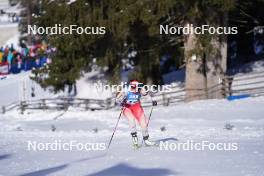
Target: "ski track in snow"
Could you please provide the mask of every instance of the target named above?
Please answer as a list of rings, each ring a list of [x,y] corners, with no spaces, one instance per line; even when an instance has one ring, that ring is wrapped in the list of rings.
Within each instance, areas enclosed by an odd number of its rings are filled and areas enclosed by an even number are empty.
[[[104,111],[80,111],[72,109],[64,114],[56,120],[53,119],[62,112],[50,111],[26,111],[23,116],[16,111],[9,112],[4,115],[0,115],[0,175],[25,175],[29,176],[54,175],[65,176],[70,175],[105,176],[156,176],[179,175],[216,176],[220,175],[235,176],[259,176],[264,175],[263,165],[264,161],[264,97],[259,97],[230,102],[223,100],[216,100],[200,101],[167,107],[159,106],[154,108],[153,115],[151,119],[149,130],[152,139],[177,143],[189,140],[200,142],[204,140],[212,142],[238,142],[239,151],[167,151],[161,150],[157,147],[144,147],[137,150],[132,149],[129,129],[125,118],[121,119],[110,149],[106,151],[51,151],[27,151],[27,141],[50,142],[57,140],[64,142],[74,140],[83,143],[99,142],[107,143],[111,135],[119,113],[119,109]],[[235,126],[233,130],[227,130],[223,127],[228,123]],[[146,108],[145,111],[147,116],[150,110]],[[53,125],[56,129],[53,133],[51,130]],[[160,127],[165,127],[165,131],[161,131]]]

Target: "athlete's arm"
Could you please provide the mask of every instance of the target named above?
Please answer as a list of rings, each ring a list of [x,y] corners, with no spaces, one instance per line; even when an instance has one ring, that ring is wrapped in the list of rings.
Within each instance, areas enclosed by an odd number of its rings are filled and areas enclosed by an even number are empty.
[[[116,95],[116,99],[119,99],[123,97],[124,95],[124,93],[120,91],[121,92],[117,92]]]
[[[153,93],[151,92],[144,91],[147,93],[144,95],[143,96],[149,95],[149,98],[152,102],[152,106],[157,106],[157,101],[155,100],[153,100],[152,96],[153,98]],[[141,92],[141,94],[142,94],[142,93]]]
[[[141,95],[141,96],[145,96],[148,95],[148,91],[145,89],[144,84],[140,85],[139,86],[139,91]]]

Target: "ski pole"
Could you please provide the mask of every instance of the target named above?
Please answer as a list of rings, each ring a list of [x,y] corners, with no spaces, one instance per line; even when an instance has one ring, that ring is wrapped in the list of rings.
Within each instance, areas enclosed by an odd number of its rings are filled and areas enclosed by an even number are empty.
[[[153,102],[152,104],[151,111],[150,112],[146,126],[146,128],[148,128],[151,117],[154,107]],[[153,101],[153,100],[152,96],[150,96],[151,98],[152,103]],[[141,145],[143,145],[143,141],[142,139]]]
[[[152,103],[152,105],[149,117],[148,118],[147,124],[146,127],[147,125],[147,129],[151,118],[151,116],[153,111],[153,107],[154,108],[152,95],[150,95]],[[157,104],[156,103],[156,105],[157,105]]]
[[[151,118],[151,117],[153,109],[154,106],[152,105],[150,113],[148,119],[146,126],[147,129]],[[143,144],[143,140],[142,138],[141,145],[142,147]]]
[[[147,124],[146,127],[147,125],[147,129],[151,118],[151,117],[154,105],[153,107],[152,105],[151,109],[150,114],[148,118]]]
[[[119,122],[124,109],[123,107],[119,115],[117,122],[113,131],[112,135],[108,144],[108,148],[107,146],[108,150],[110,146],[112,141],[117,128]]]

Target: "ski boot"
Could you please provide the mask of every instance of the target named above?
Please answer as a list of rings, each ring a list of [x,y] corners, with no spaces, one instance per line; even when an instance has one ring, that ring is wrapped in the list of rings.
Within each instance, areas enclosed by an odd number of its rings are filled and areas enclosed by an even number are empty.
[[[132,142],[133,148],[137,149],[138,148],[139,148],[138,140],[137,136],[137,132],[133,132],[132,134],[131,132],[132,138]]]
[[[154,142],[149,140],[149,135],[145,136],[143,136],[143,141],[144,139],[145,146],[154,146],[158,145]]]

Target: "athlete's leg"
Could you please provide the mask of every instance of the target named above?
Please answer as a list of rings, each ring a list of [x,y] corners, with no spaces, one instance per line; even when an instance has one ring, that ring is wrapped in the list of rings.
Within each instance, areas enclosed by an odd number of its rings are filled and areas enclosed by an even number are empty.
[[[123,112],[126,117],[127,117],[131,131],[132,141],[134,146],[138,146],[138,141],[136,129],[136,125],[135,118],[133,114],[133,113],[130,108],[125,108]]]
[[[136,127],[135,118],[130,108],[125,108],[123,112],[123,113],[128,120],[130,129],[131,129],[131,133],[135,133],[136,131]]]
[[[147,122],[146,119],[143,108],[141,107],[140,103],[135,104],[132,108],[131,107],[132,112],[137,120],[141,128],[143,137],[146,136],[148,136]]]
[[[139,116],[139,122],[142,130],[143,140],[146,146],[151,146],[155,145],[155,142],[149,140],[149,136],[148,131],[147,122],[146,118],[144,114],[144,113],[143,109],[140,105],[141,109],[140,111],[142,111],[141,114],[141,116]]]
[[[144,114],[144,111],[139,102],[138,104],[134,105],[132,109],[131,109],[134,115],[138,121],[141,127],[142,131],[143,138],[145,145],[150,146],[155,145],[155,142],[150,141],[149,138],[148,130],[147,126],[147,122],[146,118]]]

